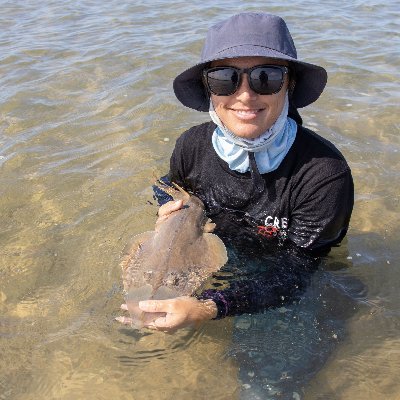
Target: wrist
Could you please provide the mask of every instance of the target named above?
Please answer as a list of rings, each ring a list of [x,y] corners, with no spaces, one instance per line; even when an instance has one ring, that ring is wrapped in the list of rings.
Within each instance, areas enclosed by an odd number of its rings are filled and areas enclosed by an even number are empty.
[[[218,313],[218,309],[216,304],[213,300],[209,299],[204,299],[206,300],[199,300],[203,307],[205,319],[208,320],[214,319],[216,318]]]
[[[210,289],[205,291],[196,297],[200,300],[204,301],[208,300],[213,302],[215,307],[216,312],[212,318],[213,319],[221,319],[227,316],[229,309],[229,305],[222,292],[217,290]]]

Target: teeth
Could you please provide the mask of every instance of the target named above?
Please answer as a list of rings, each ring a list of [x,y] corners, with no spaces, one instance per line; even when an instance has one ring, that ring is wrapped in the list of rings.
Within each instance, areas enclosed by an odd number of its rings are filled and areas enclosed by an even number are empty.
[[[246,115],[250,114],[254,114],[259,110],[238,110],[236,111],[240,114]]]

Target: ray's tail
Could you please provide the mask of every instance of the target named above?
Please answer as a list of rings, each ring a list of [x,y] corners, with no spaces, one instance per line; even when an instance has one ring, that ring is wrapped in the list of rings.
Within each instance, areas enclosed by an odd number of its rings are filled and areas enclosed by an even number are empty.
[[[165,176],[155,180],[152,187],[153,188],[154,196],[157,201],[159,206],[164,204],[169,201],[178,200],[183,200],[185,204],[190,198],[189,192],[188,194],[185,190],[175,183],[170,181],[167,176]]]

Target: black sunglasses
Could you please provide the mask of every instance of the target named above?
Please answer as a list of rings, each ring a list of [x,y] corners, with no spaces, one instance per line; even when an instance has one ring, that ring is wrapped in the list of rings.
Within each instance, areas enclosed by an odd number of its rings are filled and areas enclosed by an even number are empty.
[[[285,74],[289,73],[288,67],[275,65],[258,65],[250,68],[240,69],[235,67],[227,66],[216,67],[208,68],[203,70],[203,77],[205,85],[212,94],[219,96],[228,96],[234,94],[240,86],[243,73],[247,74],[249,86],[256,93],[262,95],[270,95],[279,92],[283,86]]]

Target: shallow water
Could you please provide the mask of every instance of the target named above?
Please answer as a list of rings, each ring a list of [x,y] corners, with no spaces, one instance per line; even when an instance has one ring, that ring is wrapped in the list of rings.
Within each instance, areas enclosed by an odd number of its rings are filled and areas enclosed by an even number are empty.
[[[74,398],[97,399],[116,397],[123,399],[200,399],[267,398],[283,388],[291,398],[318,399],[399,399],[400,385],[397,376],[400,368],[399,261],[399,139],[398,94],[400,45],[397,1],[322,2],[299,0],[290,3],[253,1],[151,2],[30,1],[1,2],[0,25],[0,216],[0,399]],[[265,10],[284,16],[294,37],[300,58],[326,66],[329,73],[328,87],[317,103],[301,111],[305,124],[335,143],[345,155],[353,171],[356,188],[356,202],[349,234],[342,247],[332,252],[323,271],[315,275],[303,303],[257,316],[210,322],[197,332],[185,331],[176,335],[140,334],[113,323],[122,300],[119,255],[130,236],[153,227],[156,208],[150,204],[152,177],[166,172],[175,139],[185,128],[207,119],[205,115],[182,108],[172,94],[172,77],[197,61],[207,26],[240,10]]]

